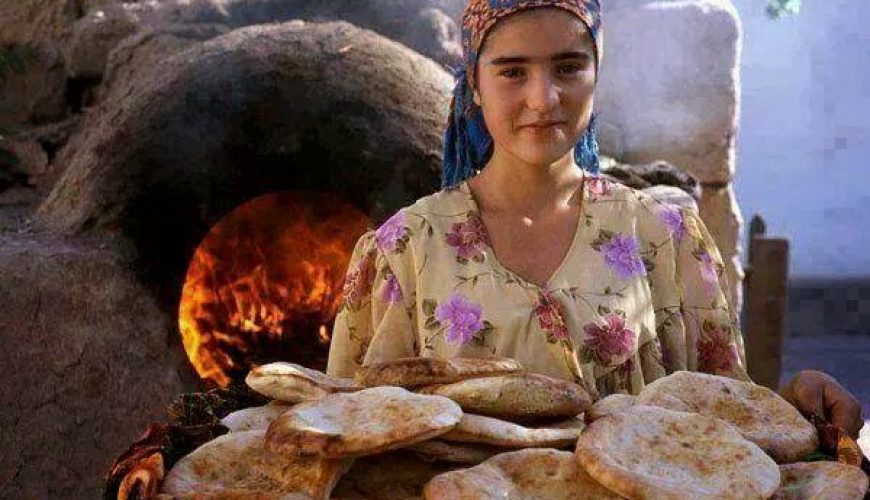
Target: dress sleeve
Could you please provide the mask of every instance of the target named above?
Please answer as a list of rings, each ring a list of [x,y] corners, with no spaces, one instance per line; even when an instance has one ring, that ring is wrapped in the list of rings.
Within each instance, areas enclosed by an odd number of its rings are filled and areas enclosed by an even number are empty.
[[[379,246],[376,231],[369,231],[358,240],[345,277],[342,302],[333,327],[327,367],[327,374],[340,377],[353,377],[358,368],[365,363],[416,355],[415,311],[405,292],[413,292],[413,284],[404,279],[404,256],[393,247],[391,256]]]
[[[660,344],[663,364],[667,373],[679,370],[699,371],[748,381],[743,339],[737,316],[730,308],[725,295],[728,285],[720,252],[702,220],[692,209],[660,204],[657,208],[660,221],[670,234],[669,244],[662,246],[653,267],[653,293],[656,312],[656,328]]]

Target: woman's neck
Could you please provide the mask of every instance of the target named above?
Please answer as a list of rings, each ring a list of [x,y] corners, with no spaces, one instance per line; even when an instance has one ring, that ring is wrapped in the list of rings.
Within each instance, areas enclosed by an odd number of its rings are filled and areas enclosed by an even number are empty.
[[[532,165],[499,154],[497,150],[480,174],[468,181],[482,210],[503,213],[521,213],[528,216],[534,216],[561,211],[579,202],[580,198],[578,190],[584,175],[582,170],[575,165],[572,152],[550,165]]]

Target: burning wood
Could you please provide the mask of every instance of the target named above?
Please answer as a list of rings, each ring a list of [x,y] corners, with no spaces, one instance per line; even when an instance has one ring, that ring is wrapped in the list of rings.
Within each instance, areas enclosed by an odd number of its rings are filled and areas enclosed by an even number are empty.
[[[179,313],[179,324],[184,346],[189,358],[201,377],[221,386],[244,377],[252,366],[280,359],[298,361],[320,368],[324,367],[330,338],[328,334],[340,303],[344,275],[356,240],[369,224],[368,218],[356,209],[332,196],[297,193],[278,193],[257,198],[237,208],[213,227],[194,254],[186,276]]]

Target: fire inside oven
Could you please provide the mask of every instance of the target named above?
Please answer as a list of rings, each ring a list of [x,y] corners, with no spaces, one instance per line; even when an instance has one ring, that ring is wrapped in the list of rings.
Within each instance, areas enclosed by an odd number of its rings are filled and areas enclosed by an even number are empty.
[[[325,369],[332,324],[340,303],[344,275],[356,241],[370,224],[369,218],[356,208],[329,194],[301,192],[281,192],[258,197],[238,207],[219,221],[209,232],[194,253],[185,278],[179,313],[179,325],[185,350],[200,377],[216,385],[225,386],[233,380],[243,379],[252,366],[279,360],[295,362],[321,370]]]

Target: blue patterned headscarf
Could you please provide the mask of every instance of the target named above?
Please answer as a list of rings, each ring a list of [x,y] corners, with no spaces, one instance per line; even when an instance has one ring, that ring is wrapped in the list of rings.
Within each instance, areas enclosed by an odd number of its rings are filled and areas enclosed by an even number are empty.
[[[456,81],[451,104],[451,111],[445,134],[444,159],[442,173],[442,188],[451,187],[474,175],[475,170],[482,168],[491,156],[493,141],[484,121],[482,110],[473,101],[473,93],[469,75],[473,78],[480,50],[486,35],[499,20],[516,12],[543,7],[561,8],[577,16],[586,25],[595,46],[597,74],[602,54],[600,8],[598,0],[468,0],[462,19],[463,64],[454,71]],[[574,161],[585,170],[595,174],[599,171],[598,145],[595,133],[595,117],[593,113],[588,128],[574,149]]]

